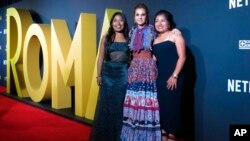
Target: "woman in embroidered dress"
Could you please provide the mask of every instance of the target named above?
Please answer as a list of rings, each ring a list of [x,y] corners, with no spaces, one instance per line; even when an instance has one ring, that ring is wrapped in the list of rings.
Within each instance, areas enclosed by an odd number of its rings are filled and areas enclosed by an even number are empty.
[[[93,124],[91,136],[90,141],[119,141],[122,127],[122,120],[123,116],[122,112],[123,108],[123,103],[126,91],[127,85],[128,53],[128,28],[127,21],[125,15],[117,11],[112,17],[110,23],[110,27],[107,34],[102,38],[99,54],[98,62],[97,67],[97,83],[100,88],[99,94],[95,116]]]
[[[156,82],[157,72],[156,63],[152,57],[151,51],[152,49],[152,44],[155,37],[155,31],[153,26],[149,24],[148,12],[148,8],[143,4],[138,4],[134,10],[134,19],[136,24],[130,31],[129,35],[130,39],[129,46],[132,53],[133,58],[131,62],[130,66],[128,70],[128,85],[123,108],[123,124],[121,136],[121,141],[160,141],[161,137],[159,119],[159,107],[157,97],[157,93]]]

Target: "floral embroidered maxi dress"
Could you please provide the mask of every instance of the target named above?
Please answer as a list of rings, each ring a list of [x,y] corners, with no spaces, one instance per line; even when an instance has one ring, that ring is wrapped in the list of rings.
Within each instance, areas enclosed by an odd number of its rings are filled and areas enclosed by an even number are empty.
[[[123,124],[121,136],[121,141],[160,141],[161,139],[160,127],[159,118],[159,107],[157,97],[156,79],[157,75],[157,71],[156,64],[151,55],[151,46],[152,42],[155,37],[154,29],[152,25],[149,25],[139,30],[137,27],[132,28],[130,32],[130,42],[129,44],[130,48],[133,52],[133,58],[131,62],[130,66],[128,70],[128,85],[125,97],[123,108]],[[150,56],[146,55],[150,53]],[[140,55],[142,57],[136,57]]]

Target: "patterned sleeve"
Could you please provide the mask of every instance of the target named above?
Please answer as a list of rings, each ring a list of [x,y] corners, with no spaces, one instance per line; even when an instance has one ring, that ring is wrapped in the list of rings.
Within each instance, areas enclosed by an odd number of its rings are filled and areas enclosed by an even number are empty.
[[[154,40],[157,36],[157,33],[153,25],[152,27],[151,31],[152,29],[152,35]]]
[[[132,46],[132,44],[131,46],[132,42],[131,39],[133,35],[134,29],[137,27],[135,26],[134,26],[130,29],[129,33],[128,37],[129,35],[128,45],[131,50]]]
[[[151,41],[151,45],[150,50],[152,50],[153,43],[155,38],[157,37],[157,34],[155,29],[153,25],[149,25],[152,39]]]

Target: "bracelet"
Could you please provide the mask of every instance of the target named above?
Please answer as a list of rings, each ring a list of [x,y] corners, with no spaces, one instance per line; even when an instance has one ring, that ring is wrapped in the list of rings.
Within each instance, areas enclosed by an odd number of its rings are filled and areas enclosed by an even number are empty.
[[[178,75],[174,74],[171,76],[175,79],[178,79]]]

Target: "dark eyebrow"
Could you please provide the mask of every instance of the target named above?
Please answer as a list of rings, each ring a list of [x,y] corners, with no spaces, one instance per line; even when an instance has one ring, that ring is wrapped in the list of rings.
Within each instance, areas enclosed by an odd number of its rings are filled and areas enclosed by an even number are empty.
[[[145,16],[146,14],[147,13],[143,13],[141,14],[137,13],[134,15],[141,15]]]

